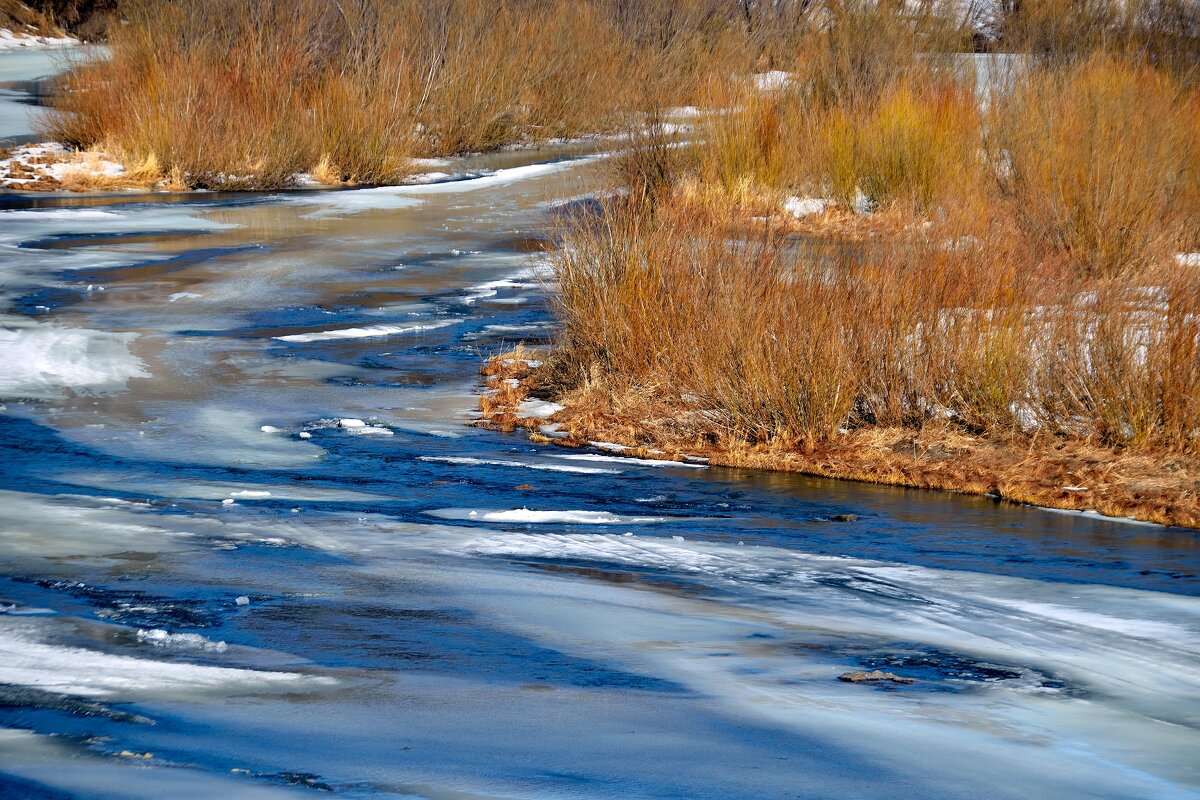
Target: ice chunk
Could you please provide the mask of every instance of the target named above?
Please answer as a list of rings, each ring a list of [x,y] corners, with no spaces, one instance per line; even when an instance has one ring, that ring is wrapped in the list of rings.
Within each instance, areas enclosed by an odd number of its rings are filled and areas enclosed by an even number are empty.
[[[473,520],[488,522],[590,524],[650,524],[667,521],[661,517],[630,517],[618,515],[605,511],[577,510],[533,510],[526,508],[507,510],[473,510],[452,508],[424,512],[430,515],[444,519]]]
[[[173,633],[160,629],[138,629],[136,636],[139,641],[158,647],[168,648],[167,647],[198,650],[213,652],[223,652],[227,650],[227,644],[222,641],[215,642],[195,633]]]

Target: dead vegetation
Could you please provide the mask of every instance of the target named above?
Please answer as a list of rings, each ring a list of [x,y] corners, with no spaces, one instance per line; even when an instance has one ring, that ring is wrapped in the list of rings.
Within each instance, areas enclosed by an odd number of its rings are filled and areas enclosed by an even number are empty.
[[[400,181],[410,170],[410,158],[490,150],[510,143],[625,129],[631,118],[666,102],[690,102],[705,77],[731,70],[745,72],[787,33],[779,25],[748,28],[733,2],[698,0],[667,4],[585,0],[440,0],[426,4],[375,0],[331,3],[320,0],[214,0],[200,4],[178,0],[129,0],[123,7],[125,22],[111,32],[109,58],[77,66],[61,85],[48,135],[72,146],[113,152],[129,165],[154,157],[166,172],[177,169],[190,186],[229,189],[288,186],[297,174],[310,173],[326,182],[374,184]]]
[[[1173,255],[1197,249],[1200,226],[1198,92],[1181,52],[1200,53],[1170,18],[1147,16],[1124,30],[1121,43],[1035,48],[1018,69],[979,88],[969,61],[917,56],[947,31],[874,3],[846,3],[783,80],[764,88],[731,78],[705,87],[717,112],[691,147],[652,131],[613,170],[617,191],[598,214],[566,222],[553,303],[562,328],[556,348],[521,385],[568,408],[555,416],[572,444],[598,439],[665,453],[703,455],[718,463],[991,495],[1058,508],[1085,509],[1169,524],[1200,526],[1200,273]],[[781,200],[792,194],[822,199],[821,211],[796,220],[780,211]],[[863,29],[878,34],[871,48],[846,56]],[[496,400],[501,415],[520,391],[508,385]]]

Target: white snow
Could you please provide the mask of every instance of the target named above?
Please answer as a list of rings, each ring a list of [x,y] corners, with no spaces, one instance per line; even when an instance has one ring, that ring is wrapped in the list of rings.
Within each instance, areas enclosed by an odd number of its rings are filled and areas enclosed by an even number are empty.
[[[618,444],[609,442],[599,441],[589,441],[588,444],[593,447],[600,449],[618,453],[630,449],[628,446]]]
[[[777,91],[785,88],[793,82],[793,77],[789,72],[778,70],[754,74],[752,78],[755,88],[761,91]]]
[[[1175,259],[1178,264],[1182,266],[1200,268],[1200,252],[1195,252],[1191,253],[1180,253],[1175,255]]]
[[[550,423],[537,426],[539,433],[550,438],[557,439],[569,438],[569,432],[561,430],[561,423]]]
[[[173,633],[160,629],[139,629],[136,634],[137,639],[142,642],[163,648],[174,648],[212,652],[226,652],[227,644],[223,641],[212,641],[203,636],[193,633]]]
[[[273,338],[280,341],[304,343],[333,340],[382,337],[427,331],[458,324],[459,320],[438,320],[404,325],[380,325],[323,331],[309,333],[278,336]]]
[[[80,40],[69,36],[59,37],[46,36],[9,30],[0,28],[0,51],[20,49],[36,49],[57,48],[77,45],[81,44]]]
[[[681,467],[697,469],[706,469],[708,465],[701,463],[691,463],[671,460],[645,459],[622,456],[609,456],[597,454],[585,453],[583,454],[555,454],[551,457],[567,460],[590,461],[619,463],[643,466],[658,467]]]
[[[833,202],[829,200],[811,197],[797,197],[793,196],[784,201],[783,206],[786,211],[797,218],[824,213]]]
[[[25,145],[13,149],[6,158],[0,159],[0,185],[7,185],[18,189],[27,184],[34,184],[43,178],[61,180],[73,176],[115,177],[125,173],[124,166],[97,152],[77,152],[69,150],[60,143],[49,142],[37,144]],[[88,218],[88,211],[93,219],[106,212],[83,209],[57,209],[53,211],[75,211],[75,218]],[[21,214],[23,210],[8,213]],[[48,212],[38,211],[32,213],[43,214]]]

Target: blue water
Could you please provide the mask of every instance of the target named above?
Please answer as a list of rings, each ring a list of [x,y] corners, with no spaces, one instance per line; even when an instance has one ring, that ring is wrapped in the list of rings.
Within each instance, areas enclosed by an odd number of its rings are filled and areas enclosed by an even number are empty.
[[[438,168],[466,179],[429,190],[87,197],[0,195],[0,719],[0,795],[7,797],[281,797],[308,796],[461,798],[1200,797],[1200,546],[1194,532],[1038,510],[985,499],[739,470],[565,460],[568,451],[470,427],[482,359],[518,343],[543,345],[554,335],[539,267],[522,238],[543,235],[553,203],[594,187],[596,164],[575,158],[604,144],[463,159]],[[609,523],[488,521],[488,512],[605,512]],[[878,668],[920,679],[915,685],[863,686],[837,681],[842,672]],[[305,343],[274,338],[375,326],[426,330]],[[363,419],[374,433],[337,425],[337,419]]]

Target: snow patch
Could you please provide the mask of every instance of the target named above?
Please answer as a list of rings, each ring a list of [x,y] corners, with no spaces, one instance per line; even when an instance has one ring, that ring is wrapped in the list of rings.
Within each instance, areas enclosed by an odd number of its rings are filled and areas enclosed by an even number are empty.
[[[549,401],[535,400],[527,400],[522,402],[518,406],[518,416],[525,418],[534,417],[544,419],[549,418],[566,407]]]
[[[606,462],[629,464],[654,467],[681,467],[697,469],[706,469],[707,465],[703,463],[691,463],[671,460],[645,459],[622,456],[609,456],[589,453],[587,454],[568,454],[564,455],[556,454],[551,457],[567,460]]]
[[[777,91],[785,88],[793,82],[793,77],[789,72],[778,70],[752,74],[752,80],[756,89],[760,91]]]
[[[808,216],[822,214],[834,203],[830,200],[810,197],[797,197],[793,196],[784,201],[783,206],[786,211],[798,219]]]
[[[81,40],[68,36],[60,37],[46,36],[3,29],[0,29],[0,51],[23,49],[43,49],[67,47],[81,44]]]

